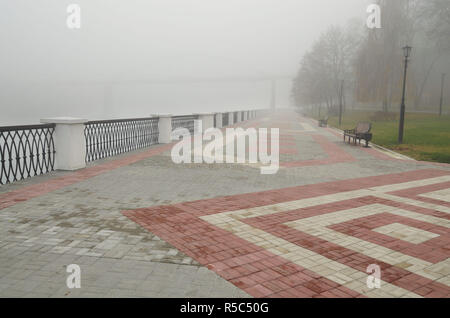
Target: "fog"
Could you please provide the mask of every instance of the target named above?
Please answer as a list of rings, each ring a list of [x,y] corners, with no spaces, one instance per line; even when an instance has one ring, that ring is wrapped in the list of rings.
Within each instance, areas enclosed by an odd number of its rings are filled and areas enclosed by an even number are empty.
[[[357,0],[201,0],[57,0],[1,0],[0,5],[0,84],[0,125],[37,123],[41,117],[72,116],[90,119],[143,117],[157,113],[188,114],[194,113],[270,107],[272,96],[272,80],[276,80],[276,107],[289,106],[292,81],[296,74],[302,56],[320,34],[331,24],[343,24],[352,17],[365,18],[367,1]],[[67,6],[75,2],[81,6],[81,29],[69,29],[66,24]]]

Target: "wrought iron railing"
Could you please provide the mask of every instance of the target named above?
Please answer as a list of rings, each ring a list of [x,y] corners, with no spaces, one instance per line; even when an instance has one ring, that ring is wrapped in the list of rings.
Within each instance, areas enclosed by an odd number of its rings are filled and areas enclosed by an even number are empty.
[[[40,125],[12,126],[4,127],[0,127],[0,184],[5,184],[38,175],[44,174],[54,170],[55,154],[54,137],[55,124],[44,124]]]
[[[178,128],[184,128],[188,129],[191,134],[194,134],[194,121],[198,119],[198,116],[194,115],[191,115],[187,116],[176,116],[172,117],[172,130],[174,130]]]
[[[222,118],[222,127],[225,127],[229,125],[229,113],[223,113]]]
[[[153,145],[158,143],[159,133],[158,125],[159,117],[152,117],[150,118],[122,119],[116,120],[89,121],[85,125],[86,151],[86,162],[89,162],[108,157],[135,150]]]

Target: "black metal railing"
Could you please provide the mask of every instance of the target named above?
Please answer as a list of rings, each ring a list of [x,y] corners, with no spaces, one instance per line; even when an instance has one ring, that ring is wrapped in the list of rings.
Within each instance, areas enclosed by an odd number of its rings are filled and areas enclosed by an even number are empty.
[[[54,170],[55,154],[54,138],[55,124],[44,124],[40,125],[12,126],[4,127],[0,127],[0,184],[6,184],[37,175],[41,175]]]
[[[158,143],[159,133],[158,125],[159,123],[159,118],[155,117],[143,118],[94,121],[90,121],[85,124],[86,152],[86,162],[89,162],[104,158],[139,149],[153,145]]]
[[[194,115],[191,115],[187,116],[176,116],[172,117],[172,130],[174,130],[178,128],[184,128],[188,129],[191,134],[194,134],[194,121],[198,119],[198,116]]]
[[[229,125],[229,113],[223,113],[222,116],[222,126],[225,127]]]

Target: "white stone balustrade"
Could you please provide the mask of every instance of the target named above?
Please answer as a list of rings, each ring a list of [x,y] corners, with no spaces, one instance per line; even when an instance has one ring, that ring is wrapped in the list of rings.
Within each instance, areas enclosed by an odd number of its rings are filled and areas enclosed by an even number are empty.
[[[54,135],[55,151],[56,149],[55,158],[55,169],[62,170],[77,170],[86,167],[86,139],[84,135],[84,125],[88,120],[79,118],[69,117],[57,117],[42,119],[39,121],[44,124],[56,124]]]
[[[54,140],[56,153],[55,156],[55,169],[60,170],[76,170],[86,167],[86,139],[84,133],[85,123],[89,121],[87,119],[68,117],[51,118],[41,119],[41,123],[50,124],[55,124]],[[222,128],[223,116],[228,116],[228,125],[230,126],[242,121],[242,111],[237,111],[237,122],[234,121],[234,111],[222,113],[206,113],[196,114],[202,125],[202,131],[214,127],[214,118],[216,123],[216,128]],[[172,132],[172,114],[155,114],[151,117],[158,117],[158,128],[159,132],[158,139],[158,144],[168,144],[173,142],[171,138]],[[248,120],[257,117],[260,112],[254,110],[250,111],[244,111],[244,120]]]

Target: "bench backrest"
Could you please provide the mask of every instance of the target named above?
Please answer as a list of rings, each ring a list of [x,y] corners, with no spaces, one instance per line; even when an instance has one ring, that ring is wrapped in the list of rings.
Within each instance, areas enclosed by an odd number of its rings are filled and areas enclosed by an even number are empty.
[[[358,134],[365,133],[369,133],[371,130],[371,123],[365,122],[359,122],[356,128],[356,133],[360,133]]]

